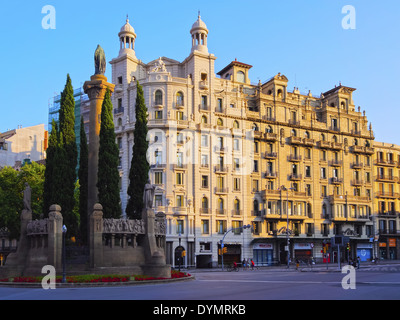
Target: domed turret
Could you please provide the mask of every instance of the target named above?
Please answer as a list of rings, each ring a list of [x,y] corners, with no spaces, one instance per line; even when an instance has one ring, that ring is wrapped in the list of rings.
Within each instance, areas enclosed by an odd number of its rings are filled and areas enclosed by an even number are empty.
[[[193,24],[191,29],[190,32],[192,36],[192,52],[195,50],[208,54],[207,42],[208,30],[206,24],[201,20],[200,13],[198,16],[198,20]]]
[[[119,55],[126,54],[124,53],[135,56],[134,45],[136,37],[136,34],[133,27],[129,24],[129,20],[127,16],[125,25],[123,25],[118,35],[120,40],[120,50]]]

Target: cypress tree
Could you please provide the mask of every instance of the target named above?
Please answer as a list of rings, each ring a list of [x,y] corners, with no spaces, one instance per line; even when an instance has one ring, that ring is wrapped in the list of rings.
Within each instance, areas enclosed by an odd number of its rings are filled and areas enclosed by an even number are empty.
[[[58,204],[61,206],[64,223],[67,227],[69,235],[76,235],[78,228],[78,222],[79,218],[74,214],[75,200],[74,195],[76,178],[77,156],[77,149],[75,131],[75,102],[73,94],[73,89],[70,77],[68,73],[66,84],[64,90],[61,95],[59,118],[60,144],[63,146],[64,158],[60,160],[62,163],[64,179],[63,180],[62,189],[60,193],[60,199]]]
[[[45,177],[43,195],[43,213],[47,218],[49,211],[49,207],[54,204],[60,204],[60,193],[62,192],[64,175],[63,177],[64,164],[63,161],[64,155],[64,151],[62,147],[62,143],[60,140],[60,133],[57,125],[53,118],[52,123],[52,129],[50,134],[49,139],[48,147],[46,153],[46,160]]]
[[[119,161],[119,150],[117,146],[112,112],[113,108],[111,100],[110,92],[107,88],[102,106],[101,117],[101,122],[99,140],[99,151],[98,174],[98,181],[97,183],[99,203],[103,206],[103,213],[105,218],[119,218],[121,215],[120,191],[119,184],[120,178],[118,169]]]
[[[126,209],[126,213],[129,218],[138,219],[142,219],[143,199],[144,186],[148,182],[150,165],[147,160],[147,154],[148,146],[147,135],[148,131],[147,124],[147,108],[145,104],[144,96],[142,87],[137,81],[137,93],[135,109],[136,118],[134,134],[134,144],[132,150],[132,157],[129,175],[129,186],[127,191],[129,198]]]
[[[88,150],[87,139],[85,131],[83,117],[81,117],[80,134],[80,157],[79,170],[78,174],[80,187],[79,202],[80,228],[81,240],[86,244],[87,236],[87,231],[88,216],[87,212],[88,190]]]

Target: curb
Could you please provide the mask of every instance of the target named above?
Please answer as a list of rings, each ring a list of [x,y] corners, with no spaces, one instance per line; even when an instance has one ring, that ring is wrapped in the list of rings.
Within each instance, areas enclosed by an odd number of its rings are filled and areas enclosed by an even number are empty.
[[[168,279],[152,280],[140,280],[138,281],[132,280],[124,282],[101,282],[89,283],[91,282],[83,283],[56,283],[56,288],[69,288],[92,287],[111,287],[126,286],[143,285],[160,284],[167,283],[188,281],[195,280],[195,276],[192,275],[187,277],[181,278]],[[0,282],[0,287],[30,288],[43,288],[41,283],[7,282]]]

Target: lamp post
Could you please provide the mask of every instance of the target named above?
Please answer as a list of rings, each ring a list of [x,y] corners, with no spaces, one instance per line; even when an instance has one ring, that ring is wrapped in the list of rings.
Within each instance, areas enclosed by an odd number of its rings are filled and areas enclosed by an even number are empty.
[[[179,273],[181,270],[181,263],[182,257],[181,238],[181,233],[179,233],[179,250],[180,254],[178,258],[179,260]]]
[[[62,283],[66,283],[66,252],[65,237],[67,230],[67,228],[64,224],[62,228],[63,242],[62,241],[63,249],[62,254],[63,266],[63,270]]]
[[[246,229],[251,227],[251,225],[249,224],[236,228],[232,228],[230,229],[226,232],[225,233],[221,241],[220,240],[221,248],[221,253],[222,271],[224,270],[223,254],[224,242],[223,242],[226,235],[230,232],[236,230],[241,230]],[[244,247],[244,242],[243,245]]]
[[[286,233],[287,243],[287,268],[289,268],[290,260],[290,250],[289,246],[290,242],[289,235],[289,224],[288,205],[288,194],[289,190],[294,190],[294,188],[286,188],[286,187],[282,185],[280,189],[281,193],[281,209],[283,208],[282,203],[282,190],[287,192],[287,197],[286,209],[287,221]]]

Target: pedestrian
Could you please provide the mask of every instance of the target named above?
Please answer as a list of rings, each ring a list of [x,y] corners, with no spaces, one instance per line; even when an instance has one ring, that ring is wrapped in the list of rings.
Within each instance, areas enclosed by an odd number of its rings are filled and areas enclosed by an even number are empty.
[[[296,259],[296,270],[298,270],[300,261],[298,260],[300,259]]]
[[[246,261],[247,260],[243,259],[242,264],[244,271],[246,268]]]
[[[357,269],[361,268],[360,267],[360,264],[361,260],[359,256],[357,258]]]
[[[252,258],[251,261],[251,266],[252,270],[254,270],[255,264]]]

